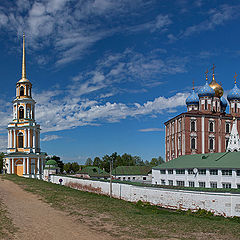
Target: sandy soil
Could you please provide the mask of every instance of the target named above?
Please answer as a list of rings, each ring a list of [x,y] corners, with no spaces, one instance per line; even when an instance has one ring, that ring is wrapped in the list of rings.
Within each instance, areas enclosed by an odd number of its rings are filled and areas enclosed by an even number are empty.
[[[15,239],[34,240],[50,239],[53,240],[70,240],[74,239],[83,240],[107,240],[114,239],[105,233],[99,232],[95,232],[91,229],[85,225],[76,221],[65,213],[54,209],[47,204],[39,200],[37,196],[23,190],[17,185],[11,181],[5,180],[0,179],[0,197],[7,207],[10,214],[10,218],[12,218],[14,223],[19,229],[15,236]]]

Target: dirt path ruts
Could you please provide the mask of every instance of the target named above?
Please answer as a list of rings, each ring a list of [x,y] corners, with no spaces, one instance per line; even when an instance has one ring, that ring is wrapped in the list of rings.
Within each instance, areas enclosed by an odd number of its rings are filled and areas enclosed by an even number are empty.
[[[0,196],[3,201],[7,207],[14,224],[20,229],[15,235],[15,239],[28,240],[40,240],[44,239],[59,240],[70,240],[74,239],[83,240],[107,240],[113,239],[108,235],[101,232],[99,233],[89,229],[87,226],[75,221],[69,216],[63,212],[54,209],[47,204],[39,200],[37,196],[23,190],[17,185],[11,181],[5,180],[0,179]]]

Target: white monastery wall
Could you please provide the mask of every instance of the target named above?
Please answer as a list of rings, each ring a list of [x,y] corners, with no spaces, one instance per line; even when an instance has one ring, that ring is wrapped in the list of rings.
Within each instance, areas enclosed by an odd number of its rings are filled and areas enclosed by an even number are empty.
[[[200,208],[212,212],[216,215],[222,215],[227,217],[231,217],[236,216],[240,217],[240,194],[228,193],[204,192],[182,190],[166,189],[157,188],[151,187],[144,187],[134,186],[129,184],[119,183],[112,183],[112,193],[113,197],[124,200],[132,202],[136,202],[140,200],[146,202],[166,208],[179,209],[186,210],[190,209],[192,210],[196,210]],[[105,195],[109,195],[110,191],[110,183],[106,182],[83,179],[79,179],[75,178],[51,175],[51,182],[58,184],[60,184],[59,179],[63,180],[61,184],[64,185],[71,183],[77,184],[94,189],[100,189],[100,193]]]

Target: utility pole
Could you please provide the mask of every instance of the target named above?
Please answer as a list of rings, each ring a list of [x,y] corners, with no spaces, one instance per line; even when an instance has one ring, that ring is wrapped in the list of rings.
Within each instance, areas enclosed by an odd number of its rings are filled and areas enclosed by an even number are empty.
[[[110,198],[112,198],[112,159],[110,156]]]

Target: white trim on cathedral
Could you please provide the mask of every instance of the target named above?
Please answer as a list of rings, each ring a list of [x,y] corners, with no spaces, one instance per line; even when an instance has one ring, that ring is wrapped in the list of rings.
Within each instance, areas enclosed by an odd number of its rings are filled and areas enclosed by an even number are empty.
[[[237,128],[237,121],[234,117],[233,122],[231,132],[229,139],[228,145],[227,148],[227,152],[229,152],[240,151],[240,141],[239,134]]]

